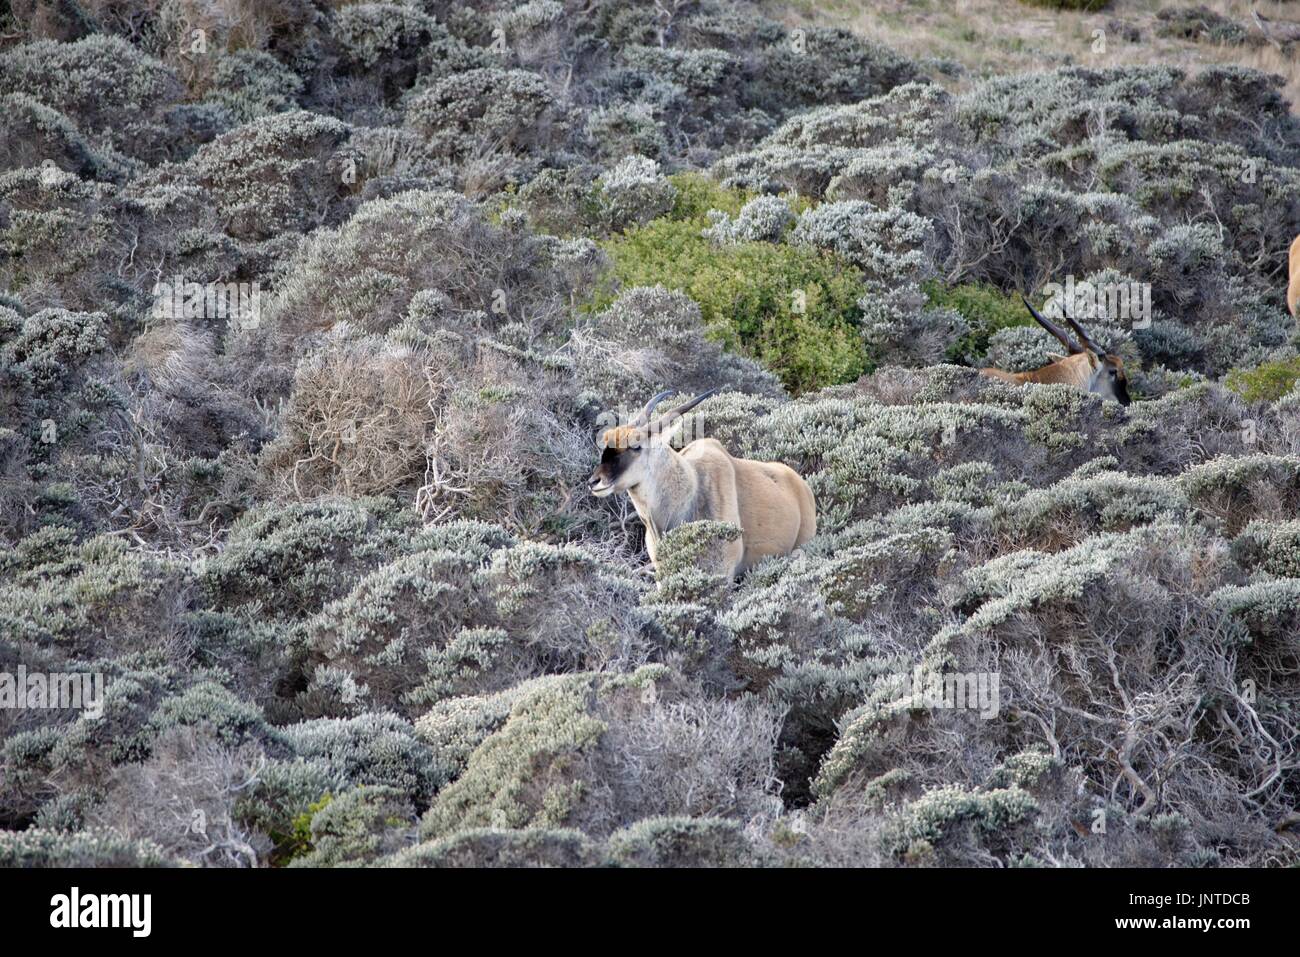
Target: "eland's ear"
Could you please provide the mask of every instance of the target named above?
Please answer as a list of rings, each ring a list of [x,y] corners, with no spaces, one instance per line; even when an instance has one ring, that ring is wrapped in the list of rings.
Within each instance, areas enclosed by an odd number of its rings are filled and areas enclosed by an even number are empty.
[[[1047,355],[1048,359],[1053,362],[1063,361],[1068,357],[1059,353],[1048,352]]]

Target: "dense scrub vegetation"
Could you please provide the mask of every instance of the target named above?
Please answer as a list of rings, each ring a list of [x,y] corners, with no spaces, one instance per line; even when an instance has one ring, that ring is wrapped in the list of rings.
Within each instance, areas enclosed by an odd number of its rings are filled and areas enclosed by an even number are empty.
[[[0,671],[103,673],[103,713],[0,708],[0,865],[1168,865],[1296,864],[1300,698],[1300,400],[1296,327],[1283,304],[1285,250],[1300,225],[1300,126],[1269,76],[1235,67],[1190,75],[1158,65],[996,77],[953,97],[909,60],[845,31],[792,32],[742,0],[353,4],[22,1],[0,12]],[[817,493],[819,533],[799,554],[765,563],[734,585],[709,574],[705,557],[733,529],[700,522],[673,533],[653,574],[628,502],[585,493],[601,413],[634,407],[665,387],[690,394],[726,386],[700,407],[707,430],[736,454],[790,463]],[[1023,317],[1017,296],[1065,278],[1151,284],[1151,322],[1090,318],[1093,336],[1126,359],[1136,403],[1126,408],[1059,386],[1019,389],[980,377],[973,367],[1031,368],[1059,346]],[[1000,676],[996,714],[933,707],[912,680],[916,671]],[[253,312],[159,310],[159,285],[257,284]]]

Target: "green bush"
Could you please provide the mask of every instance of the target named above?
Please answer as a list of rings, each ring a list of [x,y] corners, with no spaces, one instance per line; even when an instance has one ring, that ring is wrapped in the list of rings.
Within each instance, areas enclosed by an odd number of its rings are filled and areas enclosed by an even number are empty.
[[[682,173],[669,178],[677,190],[671,218],[679,221],[706,219],[709,211],[718,210],[734,216],[753,195],[750,191],[726,188],[710,177],[697,173]]]
[[[747,197],[742,192],[723,189],[694,177],[674,177],[679,192],[672,213],[606,241],[605,248],[613,263],[613,276],[622,287],[661,285],[685,293],[700,305],[708,334],[728,348],[759,360],[780,377],[786,388],[795,394],[855,380],[873,366],[858,327],[859,299],[864,293],[860,271],[836,255],[819,249],[753,242],[716,246],[701,234],[710,224],[705,213],[714,208],[735,215]],[[596,306],[603,309],[613,301],[617,290],[608,287],[597,299]]]
[[[1225,385],[1248,401],[1272,402],[1291,392],[1300,378],[1300,355],[1289,359],[1263,363],[1251,369],[1235,368],[1225,378]]]
[[[955,361],[983,355],[988,351],[991,337],[1000,330],[1012,327],[1033,326],[1033,321],[1017,296],[1005,294],[993,286],[983,283],[967,283],[950,287],[938,280],[930,280],[921,286],[932,306],[951,309],[961,314],[969,326],[969,332],[948,349],[948,358]]]

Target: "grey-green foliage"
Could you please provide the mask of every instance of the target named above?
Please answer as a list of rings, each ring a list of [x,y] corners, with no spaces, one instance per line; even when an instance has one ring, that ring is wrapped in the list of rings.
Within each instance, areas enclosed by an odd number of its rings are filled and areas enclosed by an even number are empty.
[[[733,821],[690,818],[652,818],[643,820],[611,836],[608,843],[608,854],[613,863],[623,866],[649,867],[753,867],[761,860],[745,837],[740,826]]]
[[[520,828],[553,827],[568,824],[584,794],[584,783],[577,773],[584,758],[594,750],[607,725],[587,711],[594,693],[590,675],[575,675],[553,686],[537,689],[516,702],[505,725],[474,751],[461,778],[440,792],[421,825],[421,837],[430,841],[470,827]]]
[[[359,581],[349,595],[323,608],[317,617],[305,623],[298,639],[307,649],[310,680],[303,699],[309,713],[348,713],[379,707],[412,710],[450,696],[499,691],[520,679],[548,672],[637,663],[650,653],[647,621],[636,605],[637,588],[629,579],[604,571],[594,556],[576,548],[523,543],[486,552],[441,547],[437,544],[385,565]]]
[[[561,675],[547,675],[525,681],[505,690],[486,694],[455,696],[437,702],[415,722],[416,734],[433,748],[433,763],[437,783],[440,787],[456,779],[465,769],[471,755],[486,738],[500,728],[510,714],[516,702],[542,688],[562,683],[566,680]]]
[[[553,95],[541,79],[530,71],[482,67],[447,76],[412,94],[406,112],[406,124],[424,137],[428,148],[436,155],[453,161],[463,160],[474,150],[490,146],[522,152],[536,139],[552,105]]]
[[[906,853],[922,841],[931,847],[947,839],[951,840],[954,829],[968,822],[982,837],[1020,823],[1037,810],[1032,798],[1018,787],[992,790],[984,793],[970,793],[958,788],[948,787],[934,790],[907,806],[887,830],[884,839],[888,848],[895,853]]]
[[[67,116],[28,93],[10,92],[0,98],[3,108],[3,152],[0,156],[5,169],[32,167],[64,170],[88,179],[120,181],[132,167],[131,163],[108,145],[96,145],[78,130]]]
[[[290,69],[265,52],[245,49],[221,57],[214,69],[211,99],[223,106],[237,123],[249,122],[270,114],[293,110],[304,87],[302,79]]]
[[[710,212],[711,225],[704,234],[721,244],[758,241],[779,242],[795,221],[795,217],[787,202],[780,197],[759,196],[745,203],[734,218],[716,210]]]
[[[594,866],[603,863],[599,847],[580,831],[569,829],[534,828],[522,831],[498,828],[468,828],[443,839],[420,844],[391,856],[382,862],[384,866],[402,867],[473,868],[496,867],[516,868],[525,867],[571,867]]]
[[[697,394],[713,387],[770,396],[782,394],[777,378],[754,361],[730,353],[706,338],[699,307],[685,294],[658,286],[628,288],[607,308],[576,328],[571,341],[578,375],[584,387],[592,391],[610,408],[622,407],[626,413],[639,407],[665,386],[684,394]]]
[[[1164,66],[1103,70],[1070,68],[1047,74],[990,78],[954,100],[939,88],[909,84],[851,106],[827,106],[790,119],[752,150],[733,153],[714,167],[726,183],[762,190],[798,190],[830,201],[804,215],[837,222],[826,241],[861,244],[845,217],[851,203],[870,204],[874,216],[920,215],[932,237],[911,252],[950,281],[989,281],[1004,287],[1095,278],[1147,282],[1152,288],[1154,321],[1143,325],[1130,315],[1110,323],[1118,328],[1133,323],[1134,350],[1147,361],[1222,372],[1236,362],[1257,363],[1292,339],[1294,330],[1266,300],[1274,279],[1251,250],[1286,247],[1294,231],[1296,125],[1266,78],[1239,68],[1215,69],[1193,78]],[[1188,223],[1188,208],[1210,196],[1224,229]],[[1095,134],[1086,117],[1107,115],[1106,132]],[[943,331],[937,314],[922,321],[920,330]],[[1262,125],[1252,129],[1245,116],[1263,116]],[[1004,360],[1028,364],[1014,349]],[[884,343],[897,350],[909,336]]]
[[[434,786],[429,749],[416,737],[410,724],[394,714],[385,712],[370,712],[353,719],[319,719],[288,726],[282,730],[294,752],[309,761],[319,762],[352,786],[381,786],[397,790],[418,807],[427,804]]]
[[[0,831],[0,865],[10,868],[159,867],[175,866],[175,861],[167,858],[157,846],[145,841],[134,841],[120,838],[110,830],[82,831],[69,834],[35,828],[20,832]]]
[[[1248,567],[1259,568],[1273,575],[1296,578],[1300,576],[1300,520],[1291,519],[1277,522],[1251,521],[1233,543],[1234,552],[1242,563]]]
[[[237,239],[264,240],[289,230],[305,232],[327,220],[331,205],[340,201],[346,191],[345,172],[350,158],[342,149],[351,132],[347,123],[300,109],[285,112],[265,113],[200,148],[182,167],[159,173],[161,183],[193,184],[204,190],[216,205],[227,232]]]
[[[645,223],[670,211],[676,197],[676,188],[662,175],[656,162],[646,157],[628,156],[619,161],[597,180],[596,199],[606,220],[612,229],[618,230]]]
[[[0,722],[0,863],[513,866],[1001,865],[1264,865],[1295,856],[1278,824],[1295,809],[1297,575],[1300,424],[1295,398],[1248,404],[1218,383],[1227,370],[1293,359],[1297,342],[1277,276],[1300,213],[1300,128],[1273,78],[1244,68],[1078,67],[980,79],[956,96],[921,76],[923,66],[845,30],[785,27],[743,0],[653,4],[318,4],[289,0],[226,16],[213,4],[59,4],[6,22],[0,88],[0,668],[104,673],[103,716],[3,708]],[[688,296],[661,288],[606,289],[617,231],[657,220],[703,229],[701,257],[737,242],[777,263],[834,253],[854,263],[868,288],[853,317],[875,369],[859,381],[788,399],[769,370],[721,349]],[[768,559],[733,584],[708,566],[735,528],[692,522],[665,538],[653,573],[628,500],[587,495],[596,432],[666,388],[684,397],[718,386],[697,421],[733,454],[791,465],[817,495],[819,535],[795,554]],[[1095,338],[1124,357],[1135,402],[1126,408],[1065,387],[1015,387],[940,359],[1030,369],[1059,347],[1033,326],[997,330],[984,356],[964,354],[981,329],[935,301],[960,301],[966,286],[1032,294],[1065,277],[1096,284],[1151,283],[1152,322],[1081,313]],[[154,283],[258,282],[264,298],[260,325],[154,317]],[[937,707],[913,679],[930,675],[999,676],[999,698],[984,709]],[[702,259],[699,281],[731,283]],[[186,51],[202,28],[209,55]]]
[[[409,796],[399,789],[381,786],[360,786],[332,799],[326,806],[311,817],[312,851],[291,861],[292,867],[324,867],[357,866],[369,863],[398,849],[406,843],[406,831],[413,831],[414,815]]]
[[[7,91],[28,93],[50,107],[70,116],[84,135],[106,137],[126,153],[156,161],[164,149],[168,131],[163,110],[180,99],[182,89],[175,76],[164,65],[120,37],[96,33],[70,44],[44,40],[13,47],[0,56],[0,82]]]

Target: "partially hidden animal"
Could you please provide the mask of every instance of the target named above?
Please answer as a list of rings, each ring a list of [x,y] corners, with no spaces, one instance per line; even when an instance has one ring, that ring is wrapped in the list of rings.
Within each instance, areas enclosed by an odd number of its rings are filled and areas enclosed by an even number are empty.
[[[1292,243],[1289,253],[1289,282],[1287,294],[1287,304],[1292,315],[1300,317],[1296,310],[1300,307],[1300,235],[1298,235]]]
[[[605,430],[598,439],[601,460],[589,479],[589,489],[598,498],[626,492],[645,527],[648,553],[657,568],[660,543],[666,534],[685,523],[706,520],[728,522],[740,528],[740,539],[725,543],[721,570],[736,578],[767,556],[787,555],[811,539],[816,531],[815,497],[802,477],[786,464],[735,458],[714,438],[697,438],[678,451],[670,442],[678,420],[718,389],[712,389],[650,421],[654,409],[673,392],[668,390],[653,397],[629,424]]]
[[[1051,362],[1038,369],[1021,372],[1011,372],[991,367],[981,368],[981,374],[1015,384],[1063,384],[1116,401],[1125,406],[1131,404],[1122,357],[1107,352],[1094,342],[1083,327],[1073,317],[1065,316],[1066,320],[1079,338],[1077,343],[1059,327],[1046,318],[1022,295],[1022,300],[1035,320],[1058,340],[1067,350],[1067,355],[1049,354]],[[1295,256],[1293,247],[1293,265]]]

